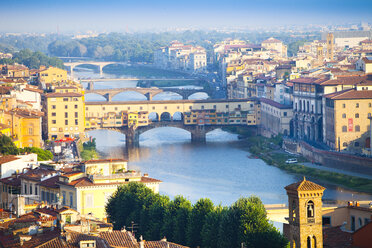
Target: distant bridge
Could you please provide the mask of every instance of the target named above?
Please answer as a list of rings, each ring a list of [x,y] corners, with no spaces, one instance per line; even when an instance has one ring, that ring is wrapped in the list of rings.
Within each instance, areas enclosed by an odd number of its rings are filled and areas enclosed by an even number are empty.
[[[88,87],[84,94],[97,94],[102,96],[106,98],[107,101],[112,101],[112,98],[116,95],[123,92],[137,92],[143,94],[147,99],[151,101],[154,96],[160,93],[165,92],[172,92],[182,96],[183,99],[188,99],[192,94],[202,92],[207,94],[208,96],[211,93],[203,89],[191,89],[169,88],[124,88],[102,89],[92,89],[88,83]]]
[[[193,79],[187,78],[188,79],[180,78],[100,78],[96,78],[92,79],[80,79],[80,82],[92,82],[111,81],[194,81],[197,79]]]
[[[117,62],[113,61],[109,62],[89,61],[80,61],[78,62],[65,62],[64,65],[65,67],[69,67],[70,73],[71,74],[73,73],[73,69],[77,66],[84,65],[93,65],[99,68],[99,71],[101,75],[103,72],[103,68],[108,65],[115,64],[127,65],[127,63],[123,62]]]

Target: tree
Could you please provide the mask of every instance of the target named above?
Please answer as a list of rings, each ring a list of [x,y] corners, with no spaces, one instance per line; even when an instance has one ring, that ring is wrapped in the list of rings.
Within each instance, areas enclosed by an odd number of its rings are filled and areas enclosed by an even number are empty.
[[[205,222],[206,218],[206,217],[209,213],[213,211],[214,207],[213,203],[210,199],[206,198],[203,198],[198,200],[196,204],[194,205],[188,222],[187,231],[186,236],[187,234],[187,242],[190,247],[196,247],[201,245],[202,243],[201,231]]]
[[[218,237],[220,225],[221,225],[222,217],[228,209],[227,207],[218,206],[211,212],[206,216],[205,223],[203,226],[201,233],[202,239],[202,247],[205,248],[214,248],[218,247],[219,240],[215,237]]]
[[[19,149],[21,153],[33,153],[37,154],[37,157],[38,161],[46,161],[51,160],[53,159],[53,155],[50,151],[35,147],[27,147]]]
[[[19,153],[18,149],[12,141],[11,138],[5,135],[1,135],[0,138],[0,153],[3,155],[16,155]]]

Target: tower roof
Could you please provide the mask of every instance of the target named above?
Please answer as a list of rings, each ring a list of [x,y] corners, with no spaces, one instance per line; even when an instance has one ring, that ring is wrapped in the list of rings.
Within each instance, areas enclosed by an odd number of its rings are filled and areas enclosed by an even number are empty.
[[[324,187],[310,181],[307,181],[305,177],[304,178],[303,180],[289,185],[285,187],[286,190],[303,191],[310,191],[325,190],[325,188]]]

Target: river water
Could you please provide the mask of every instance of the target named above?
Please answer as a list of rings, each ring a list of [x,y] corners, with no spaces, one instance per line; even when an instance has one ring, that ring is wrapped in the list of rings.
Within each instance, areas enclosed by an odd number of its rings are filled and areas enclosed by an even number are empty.
[[[237,135],[228,133],[218,129],[207,134],[207,144],[190,144],[191,134],[184,130],[170,127],[150,130],[140,135],[140,147],[127,150],[125,146],[125,138],[123,134],[107,130],[97,130],[89,131],[88,134],[96,139],[98,151],[105,157],[128,157],[130,169],[140,170],[144,173],[149,173],[149,176],[164,181],[160,186],[160,193],[168,195],[172,198],[177,195],[183,195],[194,203],[200,198],[206,197],[211,199],[216,204],[230,205],[240,197],[255,195],[260,197],[265,204],[287,203],[287,197],[284,187],[303,178],[293,175],[267,164],[261,160],[248,158],[249,153],[242,149],[243,143],[237,139]],[[321,183],[326,189],[323,199],[332,200],[365,200],[372,199],[370,195],[351,191],[340,187]],[[122,80],[124,81],[96,82],[94,88],[136,87],[136,82]],[[113,101],[145,100],[145,97],[134,92],[125,92],[114,97]],[[83,77],[103,77],[89,70],[75,71],[74,76]],[[90,101],[105,100],[102,96],[88,94],[85,100]],[[180,99],[178,95],[172,94],[161,94],[158,99]],[[194,94],[192,98],[207,98],[202,94]],[[104,74],[104,77],[112,78],[116,75]]]

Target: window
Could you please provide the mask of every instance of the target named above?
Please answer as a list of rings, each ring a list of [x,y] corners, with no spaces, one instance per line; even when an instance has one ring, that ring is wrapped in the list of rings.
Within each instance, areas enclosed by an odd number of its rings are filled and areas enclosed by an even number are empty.
[[[346,114],[344,114],[346,113],[342,114],[342,118],[346,118]]]
[[[64,204],[65,206],[66,202],[66,192],[64,191],[62,191],[62,204]]]
[[[372,103],[369,103],[369,107],[372,107]]]
[[[63,101],[68,101],[68,98],[63,98]]]
[[[313,218],[314,216],[314,203],[310,200],[307,204],[307,217],[309,218]]]
[[[287,112],[283,112],[283,116],[287,117],[285,116],[287,116]]]
[[[68,125],[68,120],[65,120],[65,125]]]
[[[355,118],[359,118],[359,113],[356,113],[355,116]]]
[[[324,216],[323,215],[322,220],[323,225],[331,225],[331,217],[329,216]]]
[[[201,109],[204,109],[204,105],[203,106],[202,104]]]
[[[75,118],[78,118],[78,112],[75,112]]]
[[[35,187],[35,195],[38,195],[38,190],[36,184]]]
[[[70,203],[70,207],[73,207],[73,193],[71,192],[69,193]]]
[[[69,215],[66,215],[66,219],[65,220],[66,224],[71,224],[71,214],[67,214]]]
[[[30,189],[29,194],[32,195],[32,184],[30,184]]]
[[[24,194],[27,194],[27,184],[25,184],[24,187]]]
[[[356,103],[356,108],[359,108],[359,103]]]
[[[347,106],[344,104],[342,104],[342,107],[345,108]]]
[[[31,127],[32,128],[28,128],[28,133],[29,135],[33,135],[33,128]]]
[[[229,108],[229,105],[226,105],[226,108]]]
[[[355,216],[351,216],[351,229],[354,233],[355,229]]]
[[[65,118],[68,118],[68,112],[65,112]]]
[[[74,108],[77,109],[78,107],[78,105],[74,105]]]
[[[75,119],[75,125],[78,125],[78,119]]]
[[[355,147],[359,147],[359,142],[355,142],[354,145]]]
[[[342,132],[347,132],[347,126],[342,126]]]
[[[56,105],[52,105],[52,109],[56,109]]]
[[[371,117],[371,113],[368,113],[368,117]]]
[[[56,124],[56,120],[52,120],[52,124]]]
[[[363,226],[362,220],[359,216],[358,220],[359,228]]]
[[[65,109],[68,109],[68,105],[65,105]]]
[[[85,197],[85,206],[86,208],[90,208],[94,206],[94,202],[92,201],[94,201],[93,194],[86,194]]]
[[[348,146],[347,142],[344,142],[343,145],[343,147],[347,147]]]
[[[357,125],[355,127],[355,132],[360,132],[360,127],[361,126]]]
[[[55,116],[54,117],[56,116],[56,112],[52,112],[51,116]]]

